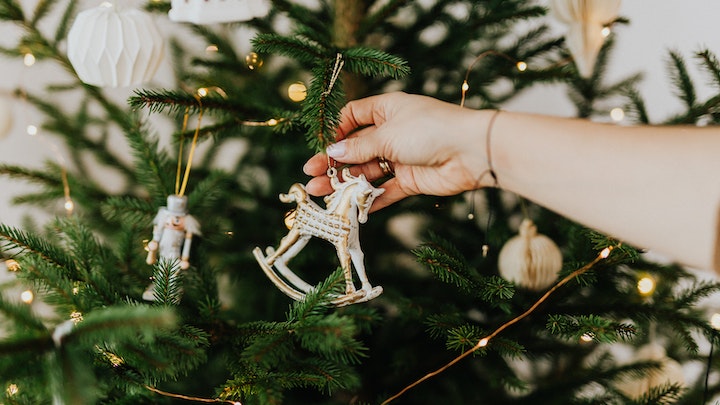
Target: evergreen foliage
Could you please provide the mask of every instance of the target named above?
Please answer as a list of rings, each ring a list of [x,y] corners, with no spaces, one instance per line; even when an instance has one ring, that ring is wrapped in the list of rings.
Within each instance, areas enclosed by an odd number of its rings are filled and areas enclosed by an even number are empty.
[[[408,1],[321,0],[314,3],[274,0],[268,17],[220,27],[184,26],[193,39],[219,50],[210,55],[177,38],[168,38],[177,86],[136,89],[126,105],[113,102],[104,90],[79,82],[61,47],[80,4],[42,0],[27,13],[16,0],[0,0],[0,24],[18,26],[23,34],[14,47],[0,49],[5,56],[20,57],[29,52],[43,62],[57,64],[70,75],[38,95],[19,88],[14,93],[44,114],[43,130],[69,147],[69,165],[48,161],[42,169],[0,164],[3,178],[33,183],[39,190],[15,197],[15,203],[45,207],[59,217],[48,224],[30,224],[25,230],[0,224],[0,257],[18,261],[17,280],[49,308],[42,314],[10,297],[16,283],[0,284],[0,402],[15,404],[63,403],[88,404],[186,403],[181,397],[249,404],[380,403],[424,375],[471,349],[472,355],[406,393],[399,403],[500,404],[695,404],[720,391],[718,382],[691,381],[687,387],[671,384],[653,388],[641,398],[626,398],[614,384],[659,369],[658,362],[627,362],[611,350],[618,345],[637,347],[659,338],[670,356],[680,362],[706,364],[700,345],[716,337],[702,309],[702,300],[720,291],[720,284],[701,281],[680,266],[650,263],[635,249],[529,203],[515,200],[494,189],[443,198],[415,197],[374,214],[361,230],[369,277],[386,291],[369,303],[337,308],[327,302],[346,287],[334,252],[327,244],[312,242],[292,263],[293,269],[317,286],[302,302],[291,302],[268,281],[250,253],[255,246],[273,246],[284,234],[282,219],[287,208],[276,196],[302,180],[302,162],[334,141],[339,112],[348,99],[398,89],[458,103],[464,75],[470,83],[467,105],[473,108],[498,107],[537,83],[562,83],[582,118],[606,113],[602,102],[622,96],[638,123],[651,123],[642,97],[636,89],[640,74],[606,84],[606,70],[616,38],[612,35],[603,48],[591,78],[580,78],[563,43],[544,23],[547,9],[520,0]],[[152,219],[175,188],[177,167],[196,132],[203,151],[193,165],[187,193],[189,212],[202,223],[202,235],[194,240],[189,269],[175,277],[180,262],[164,260],[148,266],[143,244],[152,234]],[[562,248],[565,264],[557,280],[569,280],[547,297],[501,278],[496,267],[499,246],[516,232],[514,224],[527,215]],[[719,95],[701,101],[681,55],[671,51],[668,74],[685,109],[664,124],[717,123]],[[430,230],[420,246],[405,247],[386,225],[407,216]],[[265,63],[250,70],[231,33],[238,27],[254,30],[253,49]],[[720,63],[710,51],[701,51],[697,59],[715,87],[720,90]],[[468,221],[469,199],[478,197],[493,209],[493,222]],[[307,98],[298,105],[280,92],[299,79],[307,85]],[[637,294],[639,275],[652,275],[658,286],[649,298]],[[68,218],[57,208],[67,181],[76,209]],[[153,120],[162,114],[173,120],[172,134],[154,134]],[[131,155],[127,158],[115,150],[110,139],[119,132]],[[108,188],[94,164],[118,176],[117,187]],[[154,276],[157,302],[142,301],[141,295]],[[170,2],[152,1],[145,8],[161,17]],[[60,98],[71,91],[83,94],[81,103],[67,106]],[[336,11],[354,5],[360,14],[346,15]],[[487,258],[479,248],[482,239],[491,242]],[[613,250],[606,260],[595,259],[607,247]],[[232,160],[221,155],[239,146]],[[519,71],[517,61],[528,62],[528,70]],[[340,36],[338,26],[353,28]],[[211,90],[201,97],[198,88]]]

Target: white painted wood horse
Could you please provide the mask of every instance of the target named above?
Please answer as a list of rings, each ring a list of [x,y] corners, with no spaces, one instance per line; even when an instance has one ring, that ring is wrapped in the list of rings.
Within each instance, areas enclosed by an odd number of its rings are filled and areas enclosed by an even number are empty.
[[[351,175],[346,167],[342,173],[343,181],[338,180],[336,168],[331,168],[328,172],[334,192],[325,198],[326,207],[325,211],[309,198],[303,184],[294,183],[287,194],[279,194],[280,201],[288,203],[295,202],[297,205],[289,232],[281,241],[277,250],[267,246],[265,258],[259,246],[253,250],[254,256],[268,277],[281,290],[295,300],[300,300],[314,288],[287,267],[288,261],[301,251],[313,236],[327,240],[334,245],[345,276],[346,285],[345,294],[332,299],[333,304],[340,306],[367,301],[381,294],[383,290],[381,286],[373,287],[367,277],[364,265],[364,255],[359,244],[359,224],[367,221],[368,212],[375,198],[383,193],[385,189],[373,187],[362,174],[356,177]],[[351,277],[353,265],[361,283],[361,289],[357,291]]]

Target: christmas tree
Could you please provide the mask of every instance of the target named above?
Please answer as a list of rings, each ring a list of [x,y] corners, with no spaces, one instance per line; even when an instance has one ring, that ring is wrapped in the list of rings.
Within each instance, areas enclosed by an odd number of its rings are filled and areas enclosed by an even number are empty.
[[[373,214],[360,230],[368,278],[384,292],[366,302],[337,306],[347,287],[337,253],[328,243],[313,238],[291,263],[293,273],[313,286],[294,301],[273,286],[253,254],[255,247],[278,246],[293,219],[292,206],[277,198],[307,178],[300,172],[304,161],[333,142],[340,109],[349,100],[393,90],[420,93],[473,108],[500,108],[526,89],[541,83],[565,83],[580,118],[607,115],[602,102],[622,96],[626,112],[640,124],[650,123],[636,75],[608,84],[605,71],[616,39],[610,26],[629,22],[616,15],[599,22],[605,34],[594,59],[582,59],[570,38],[555,36],[547,26],[548,9],[534,3],[511,0],[455,1],[273,0],[271,5],[250,1],[150,2],[130,16],[119,17],[120,6],[105,6],[83,21],[80,3],[41,0],[28,12],[16,0],[0,0],[0,20],[23,31],[16,45],[2,49],[4,55],[56,64],[68,71],[68,78],[37,94],[18,88],[13,95],[45,114],[42,130],[68,147],[69,161],[49,161],[43,169],[0,164],[4,177],[37,184],[39,190],[15,197],[16,203],[47,208],[57,219],[21,227],[0,226],[3,264],[18,278],[1,295],[0,385],[6,404],[267,403],[467,403],[488,404],[701,403],[719,392],[720,384],[704,375],[686,382],[671,372],[682,363],[717,368],[717,358],[699,348],[716,337],[700,301],[718,291],[720,285],[700,280],[678,265],[649,262],[640,251],[495,188],[452,197],[414,197]],[[687,108],[662,124],[715,124],[720,96],[699,100],[685,60],[673,52],[668,76]],[[161,46],[173,63],[174,86],[139,85],[125,102],[111,99],[106,88],[142,78],[155,69]],[[536,277],[523,274],[522,250],[513,244],[519,231],[537,255],[558,249],[563,264]],[[702,51],[696,62],[720,85],[720,64],[710,51]],[[115,48],[107,33],[119,24],[136,30]],[[238,53],[239,32],[252,32],[252,53]],[[150,29],[154,18],[176,26],[172,34]],[[114,133],[120,133],[130,157],[120,155],[112,141]],[[33,294],[20,301],[11,296],[17,282]],[[79,103],[70,105],[58,101],[67,92],[81,94]],[[107,56],[137,48],[128,61]],[[159,134],[158,129],[167,118],[171,129]]]

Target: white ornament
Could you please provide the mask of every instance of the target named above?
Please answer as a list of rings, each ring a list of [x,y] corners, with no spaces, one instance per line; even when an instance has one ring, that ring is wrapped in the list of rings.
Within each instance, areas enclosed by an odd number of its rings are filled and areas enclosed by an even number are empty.
[[[253,252],[258,262],[270,280],[281,290],[290,297],[296,300],[302,300],[314,287],[303,280],[287,267],[288,261],[301,251],[313,236],[326,240],[334,245],[344,273],[346,285],[345,294],[334,298],[331,303],[340,306],[367,301],[380,295],[383,290],[381,286],[373,287],[368,280],[364,266],[364,255],[359,244],[359,224],[367,221],[368,212],[375,198],[383,193],[385,189],[373,187],[362,174],[357,177],[351,176],[348,169],[342,169],[343,182],[339,180],[335,169],[331,168],[328,172],[334,192],[325,198],[327,208],[323,209],[310,199],[303,185],[298,183],[292,185],[288,193],[279,195],[280,201],[288,203],[296,202],[297,207],[293,216],[286,221],[291,226],[288,234],[283,237],[277,250],[267,246],[265,258],[260,248],[256,247]],[[352,279],[353,266],[361,282],[361,289],[357,291]]]
[[[499,253],[498,264],[499,272],[502,277],[522,287],[537,291],[547,288],[557,279],[557,275],[562,267],[562,254],[556,244],[547,236],[537,233],[537,229],[531,219],[524,219],[520,227],[518,235],[508,240]]]
[[[104,87],[123,87],[137,85],[151,80],[162,60],[164,52],[164,41],[152,19],[148,14],[136,9],[120,10],[110,3],[104,3],[99,6],[82,12],[78,14],[68,34],[68,57],[79,78],[87,84]]]
[[[5,101],[4,99],[0,99],[0,139],[5,138],[9,134],[11,129],[13,125],[13,118],[10,104]]]
[[[187,196],[171,195],[167,198],[167,205],[160,208],[153,222],[153,238],[148,244],[147,264],[156,264],[158,256],[168,260],[179,260],[179,269],[186,270],[189,266],[189,258],[192,239],[193,235],[200,235],[200,226],[197,220],[187,213]],[[152,283],[143,294],[143,299],[150,301],[155,300],[154,291],[155,287]],[[177,276],[176,272],[173,276]]]
[[[168,15],[170,20],[178,22],[190,22],[198,25],[219,23],[248,21],[254,18],[263,17],[269,12],[269,4],[264,0],[171,0],[171,9]]]
[[[586,78],[591,76],[597,57],[607,35],[603,30],[618,17],[621,1],[617,0],[550,0],[550,11],[557,19],[568,25],[568,31],[565,37],[567,46],[573,57],[578,70],[581,76]]]
[[[635,355],[634,362],[651,361],[656,361],[660,363],[660,368],[649,372],[642,376],[637,378],[629,377],[625,380],[615,385],[618,390],[628,397],[633,399],[637,399],[649,392],[652,388],[670,384],[685,385],[685,380],[683,368],[678,362],[667,356],[664,348],[658,344],[654,343],[650,343],[640,348]]]

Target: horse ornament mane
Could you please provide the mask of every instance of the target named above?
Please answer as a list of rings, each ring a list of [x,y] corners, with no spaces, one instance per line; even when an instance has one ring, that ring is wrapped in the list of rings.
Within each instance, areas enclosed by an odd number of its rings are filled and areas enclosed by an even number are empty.
[[[338,179],[337,169],[331,167],[328,172],[334,192],[325,198],[326,210],[309,198],[304,185],[296,183],[291,186],[287,194],[280,194],[279,198],[282,202],[298,204],[290,220],[288,235],[282,238],[277,249],[267,246],[264,256],[259,246],[253,250],[253,254],[268,278],[283,292],[294,300],[301,300],[315,288],[303,280],[288,267],[288,262],[304,248],[312,237],[317,237],[328,241],[334,245],[343,270],[346,284],[345,294],[334,297],[330,302],[337,306],[342,306],[367,301],[380,295],[383,290],[380,286],[373,287],[367,277],[364,265],[364,255],[359,244],[359,223],[367,222],[368,212],[375,198],[383,193],[384,189],[375,187],[361,174],[356,177],[351,175],[348,168],[342,170],[342,181]],[[354,285],[352,273],[353,266],[361,284],[359,291]]]

